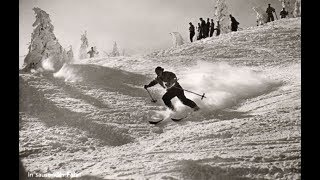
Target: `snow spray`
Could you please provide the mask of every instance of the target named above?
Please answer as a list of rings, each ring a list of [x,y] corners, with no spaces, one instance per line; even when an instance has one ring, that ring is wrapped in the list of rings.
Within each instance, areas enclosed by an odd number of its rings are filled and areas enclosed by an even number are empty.
[[[79,74],[79,68],[77,68],[73,66],[68,64],[64,64],[61,69],[57,72],[52,75],[57,78],[62,78],[66,80],[64,81],[75,82],[81,81],[83,80]]]
[[[42,66],[44,70],[50,71],[54,71],[55,70],[54,67],[54,62],[53,62],[51,57],[48,58],[43,60],[42,61]]]
[[[177,73],[180,85],[184,88],[197,92],[205,92],[207,98],[201,99],[197,96],[191,93],[185,92],[186,97],[196,102],[201,109],[215,110],[230,107],[239,103],[239,101],[257,96],[269,92],[280,85],[280,82],[266,78],[263,74],[264,73],[255,71],[249,67],[240,66],[232,66],[226,63],[213,63],[198,61],[197,65],[188,70],[184,73],[180,75]],[[173,102],[177,110],[185,107],[180,101],[174,100]]]

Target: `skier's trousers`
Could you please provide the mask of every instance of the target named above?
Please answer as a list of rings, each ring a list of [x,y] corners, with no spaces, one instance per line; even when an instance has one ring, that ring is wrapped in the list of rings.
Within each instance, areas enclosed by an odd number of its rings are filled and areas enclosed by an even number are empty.
[[[189,99],[184,95],[184,91],[180,85],[178,84],[180,83],[176,83],[173,87],[167,90],[167,92],[163,95],[162,99],[165,105],[171,109],[174,110],[174,108],[171,101],[172,98],[177,97],[183,104],[192,108],[193,108],[197,106],[196,103]]]

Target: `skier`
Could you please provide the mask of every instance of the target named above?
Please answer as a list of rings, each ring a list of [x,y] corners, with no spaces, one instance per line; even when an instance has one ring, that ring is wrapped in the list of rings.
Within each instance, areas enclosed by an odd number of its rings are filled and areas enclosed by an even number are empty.
[[[95,52],[93,48],[92,46],[91,49],[89,52],[86,53],[90,55],[90,58],[94,57]]]
[[[286,9],[284,7],[281,12],[280,10],[280,17],[282,18],[286,18],[287,14],[288,16],[288,11],[284,10]]]
[[[221,28],[218,20],[217,22],[217,28],[215,29],[216,31],[216,36],[219,36],[221,31],[220,27]]]
[[[202,32],[200,23],[198,23],[197,32],[198,33],[197,36],[197,40],[200,40],[202,37]]]
[[[200,17],[201,25],[200,23],[201,27],[200,25],[201,29],[201,39],[204,38],[206,38],[206,22],[201,18]]]
[[[206,37],[209,37],[210,27],[210,20],[211,19],[207,18],[206,29]]]
[[[147,85],[144,85],[145,90],[146,89],[155,85],[159,83],[162,87],[166,89],[168,91],[163,95],[162,99],[164,103],[167,107],[173,111],[175,111],[175,109],[171,101],[171,99],[177,96],[178,98],[183,104],[188,106],[196,111],[200,109],[196,104],[196,103],[189,99],[184,95],[184,91],[183,89],[177,81],[177,76],[173,73],[168,71],[164,71],[163,67],[158,67],[154,70],[157,75],[157,77]]]
[[[214,25],[213,19],[211,19],[210,28],[210,34],[209,34],[211,38],[213,36],[214,30],[215,30]]]
[[[190,21],[189,25],[190,25],[189,29],[190,35],[190,41],[193,42],[193,38],[195,34],[195,27],[194,26]]]
[[[268,8],[267,8],[266,12],[268,16],[268,18],[267,22],[269,22],[274,21],[273,12],[275,13],[275,9],[273,7],[272,8],[270,4],[268,4]]]
[[[240,22],[237,22],[235,18],[230,14],[229,17],[230,15],[231,21],[231,31],[237,31],[239,23]]]

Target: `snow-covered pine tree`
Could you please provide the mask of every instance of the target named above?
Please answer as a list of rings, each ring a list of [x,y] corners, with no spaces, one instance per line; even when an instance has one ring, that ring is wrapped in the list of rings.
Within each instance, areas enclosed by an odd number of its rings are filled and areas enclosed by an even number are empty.
[[[117,44],[118,43],[114,42],[113,49],[111,53],[112,58],[113,57],[121,55],[120,54],[118,49]]]
[[[214,18],[216,22],[219,21],[220,27],[220,29],[221,33],[225,33],[230,31],[229,27],[230,25],[230,21],[228,8],[225,0],[216,0],[216,2],[214,8]]]
[[[180,33],[178,32],[170,32],[172,33],[168,33],[172,36],[173,46],[175,47],[179,46],[185,43],[184,42],[184,41]]]
[[[301,15],[301,0],[296,0],[293,14],[294,17],[300,17]]]
[[[261,25],[267,23],[267,18],[268,16],[266,12],[260,7],[255,7],[251,8],[256,12],[256,17],[257,25]]]
[[[81,41],[82,43],[80,47],[79,54],[79,59],[85,59],[89,57],[87,53],[87,50],[89,46],[87,35],[87,31],[85,31],[85,33],[81,35]]]
[[[286,17],[292,18],[290,17],[294,17],[293,14],[295,5],[295,1],[297,0],[278,0],[282,3],[282,7],[286,9],[285,10],[288,12],[288,16]]]
[[[51,22],[49,15],[44,11],[39,8],[35,7],[33,9],[36,15],[36,21],[31,26],[36,27],[31,35],[31,41],[29,47],[28,46],[29,51],[24,60],[24,65],[23,70],[28,72],[32,69],[37,69],[42,67],[42,61],[49,58],[52,65],[55,70],[59,70],[66,61],[68,61],[65,56],[65,52],[62,47],[59,43],[53,32],[54,27]]]

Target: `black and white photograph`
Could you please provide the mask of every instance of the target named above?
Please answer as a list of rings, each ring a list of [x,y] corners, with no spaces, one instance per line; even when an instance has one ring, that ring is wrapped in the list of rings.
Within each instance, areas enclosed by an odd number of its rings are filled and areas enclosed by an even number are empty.
[[[148,180],[301,180],[301,172],[301,0],[27,0],[19,0],[19,103],[18,128],[19,180],[58,180],[67,179],[84,180],[123,179]]]

